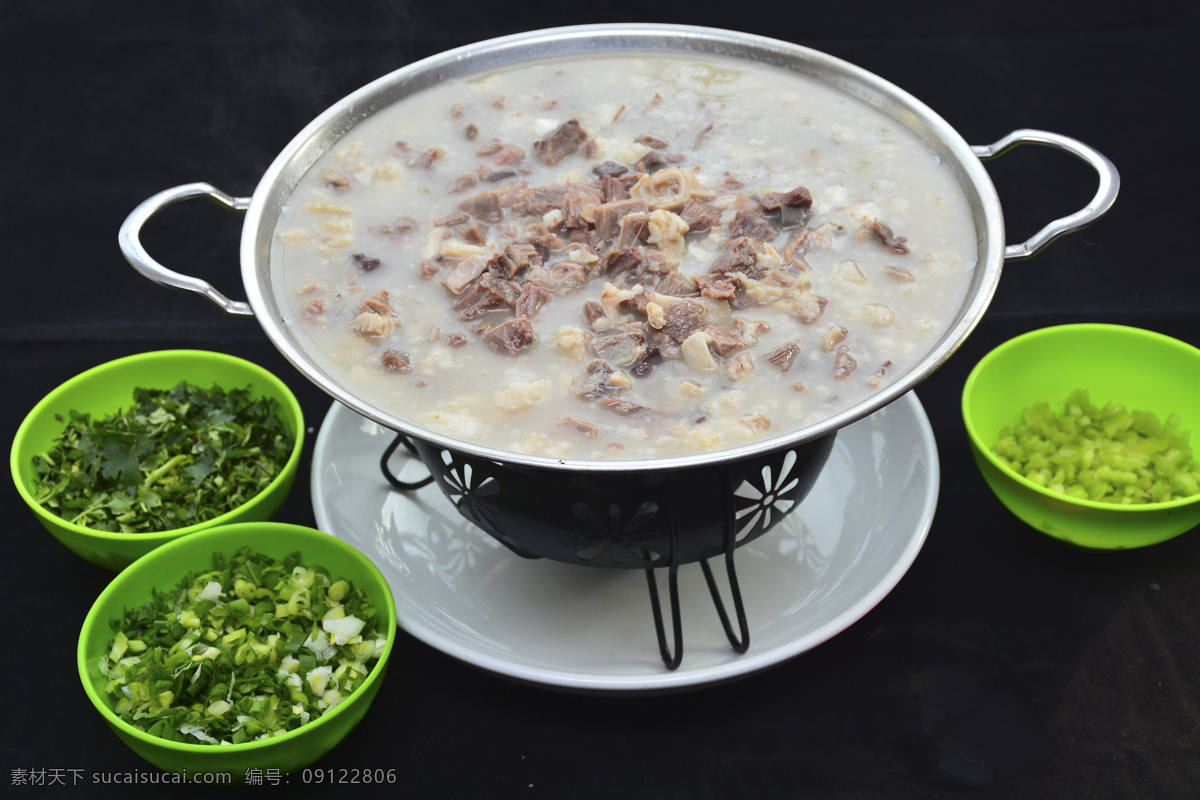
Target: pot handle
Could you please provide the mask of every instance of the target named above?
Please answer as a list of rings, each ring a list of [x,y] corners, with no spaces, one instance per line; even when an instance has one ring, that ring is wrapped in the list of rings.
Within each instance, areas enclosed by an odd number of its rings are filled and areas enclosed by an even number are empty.
[[[1096,221],[1110,209],[1116,199],[1120,181],[1118,172],[1110,160],[1093,148],[1073,138],[1051,132],[1029,129],[1019,129],[990,145],[972,147],[972,152],[982,160],[998,157],[1016,146],[1028,143],[1044,145],[1065,151],[1088,163],[1099,174],[1099,186],[1093,199],[1082,209],[1072,214],[1052,221],[1024,243],[1006,246],[1004,254],[1007,261],[1029,258],[1060,236],[1079,230]]]
[[[234,197],[206,183],[191,183],[164,190],[142,202],[127,217],[119,231],[119,244],[126,259],[139,273],[159,285],[200,294],[226,313],[239,316],[253,316],[254,312],[248,302],[231,300],[204,280],[174,272],[151,257],[140,241],[139,234],[144,225],[159,211],[178,202],[196,197],[208,197],[233,210],[244,211],[250,205],[250,198]]]

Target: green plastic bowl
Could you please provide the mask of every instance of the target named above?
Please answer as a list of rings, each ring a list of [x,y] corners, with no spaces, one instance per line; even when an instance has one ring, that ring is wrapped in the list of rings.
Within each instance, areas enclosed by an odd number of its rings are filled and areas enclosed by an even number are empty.
[[[63,383],[47,395],[29,412],[17,431],[11,448],[10,465],[16,489],[39,521],[58,541],[84,558],[106,569],[119,570],[162,544],[207,528],[225,524],[271,519],[281,507],[297,475],[304,436],[304,420],[299,403],[287,386],[270,372],[246,360],[220,353],[194,350],[165,350],[134,355],[98,365]],[[249,386],[253,393],[277,400],[295,440],[293,450],[281,473],[254,498],[230,512],[198,524],[161,532],[132,534],[100,531],[74,524],[45,509],[33,501],[34,470],[33,457],[49,448],[66,425],[55,416],[67,417],[72,410],[91,413],[93,417],[102,417],[132,406],[134,388],[171,389],[183,379],[207,389],[216,382],[228,391]]]
[[[213,528],[163,545],[120,572],[99,596],[83,622],[77,650],[78,671],[86,694],[105,721],[132,750],[157,767],[172,773],[226,773],[233,782],[243,782],[247,770],[294,772],[317,760],[339,743],[360,722],[380,688],[396,637],[395,601],[386,579],[368,557],[346,542],[315,529],[276,522],[254,522]],[[125,609],[150,601],[152,589],[166,590],[180,581],[188,574],[208,569],[215,551],[229,556],[245,545],[276,559],[298,551],[303,565],[319,564],[328,570],[332,579],[343,578],[364,591],[378,609],[380,630],[387,636],[388,643],[366,680],[340,704],[302,727],[269,739],[229,745],[190,744],[174,742],[144,733],[118,718],[109,705],[97,663],[106,656],[114,633],[109,623],[123,615]]]
[[[961,409],[975,460],[990,488],[1007,508],[1026,523],[1043,533],[1085,548],[1120,549],[1143,547],[1168,540],[1200,525],[1200,495],[1168,502],[1139,505],[1118,505],[1073,498],[1045,489],[1009,468],[993,452],[1002,428],[1020,423],[1023,409],[1041,401],[1059,405],[1076,389],[1086,389],[1097,406],[1112,401],[1131,409],[1153,412],[1162,419],[1177,412],[1185,430],[1200,431],[1200,349],[1162,334],[1126,326],[1087,323],[1048,327],[1016,337],[994,349],[977,364],[965,382]]]

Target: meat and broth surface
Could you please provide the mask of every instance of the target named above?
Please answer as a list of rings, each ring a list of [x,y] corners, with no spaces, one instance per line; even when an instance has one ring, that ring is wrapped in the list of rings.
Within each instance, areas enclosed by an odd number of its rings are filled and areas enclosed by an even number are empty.
[[[492,447],[559,458],[638,459],[711,451],[785,433],[836,414],[878,391],[931,349],[961,306],[978,253],[964,192],[930,147],[898,123],[863,103],[794,73],[740,61],[678,55],[611,55],[530,64],[445,82],[380,110],[348,133],[308,171],[279,219],[272,258],[282,279],[283,304],[332,373],[366,402],[435,432]]]

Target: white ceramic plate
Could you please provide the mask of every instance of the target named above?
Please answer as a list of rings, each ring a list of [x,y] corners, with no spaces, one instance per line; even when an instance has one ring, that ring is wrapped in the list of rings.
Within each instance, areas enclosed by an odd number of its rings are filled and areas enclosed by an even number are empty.
[[[681,565],[678,576],[684,649],[679,669],[668,672],[659,655],[645,574],[640,570],[603,569],[519,557],[464,520],[434,484],[406,494],[392,490],[380,472],[379,459],[395,434],[335,403],[317,435],[312,470],[312,495],[318,527],[359,547],[385,572],[395,597],[400,625],[413,636],[466,663],[512,678],[573,691],[674,691],[744,677],[805,652],[850,627],[892,590],[913,563],[932,524],[938,493],[939,465],[933,431],[915,394],[911,392],[871,416],[840,430],[829,460],[809,497],[771,532],[736,550],[735,562],[749,626],[750,646],[744,656],[734,653],[726,639],[698,564]],[[401,448],[390,465],[406,481],[428,473]],[[713,571],[723,580],[724,565],[716,558]],[[665,574],[658,581],[665,601]]]

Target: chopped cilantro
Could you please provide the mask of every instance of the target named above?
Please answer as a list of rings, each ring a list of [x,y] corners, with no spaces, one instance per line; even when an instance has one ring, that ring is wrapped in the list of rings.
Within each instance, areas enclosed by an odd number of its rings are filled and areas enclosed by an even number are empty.
[[[277,401],[253,396],[248,388],[227,391],[216,385],[207,390],[183,381],[170,390],[135,388],[132,407],[95,421],[91,415],[72,410],[52,448],[34,457],[34,500],[44,508],[69,522],[100,531],[138,533],[165,531],[204,522],[228,512],[253,498],[277,476],[291,455],[295,436],[281,418]]]

